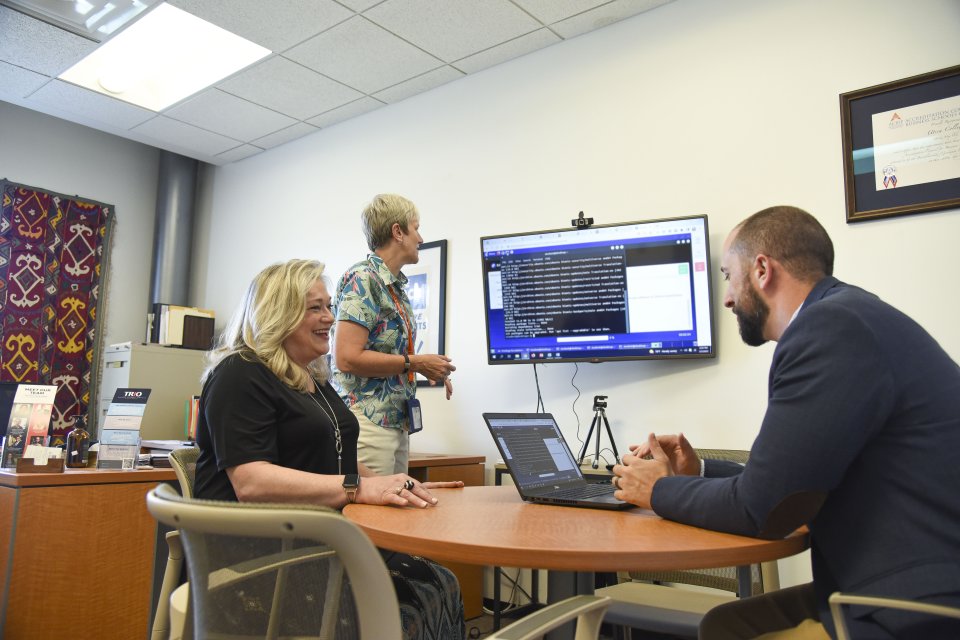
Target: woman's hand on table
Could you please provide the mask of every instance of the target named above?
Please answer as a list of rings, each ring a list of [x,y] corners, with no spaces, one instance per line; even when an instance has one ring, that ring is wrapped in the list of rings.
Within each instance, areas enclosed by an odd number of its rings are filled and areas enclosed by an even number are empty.
[[[385,505],[408,506],[423,508],[436,505],[439,500],[428,490],[439,488],[457,488],[465,486],[462,481],[435,482],[422,483],[404,474],[395,474],[387,476],[367,476],[362,478],[356,501],[361,503]]]

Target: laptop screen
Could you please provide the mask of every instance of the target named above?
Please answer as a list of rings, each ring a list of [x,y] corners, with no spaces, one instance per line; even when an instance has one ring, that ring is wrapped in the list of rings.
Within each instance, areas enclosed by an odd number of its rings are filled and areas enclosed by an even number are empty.
[[[581,480],[582,476],[576,462],[552,416],[548,414],[531,414],[527,416],[485,416],[491,432],[516,484],[526,489],[533,489]]]

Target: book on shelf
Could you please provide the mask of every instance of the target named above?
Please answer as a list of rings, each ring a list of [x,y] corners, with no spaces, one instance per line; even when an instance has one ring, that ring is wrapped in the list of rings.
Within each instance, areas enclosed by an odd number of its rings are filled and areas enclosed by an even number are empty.
[[[149,337],[150,342],[164,345],[206,350],[211,348],[213,338],[215,315],[213,311],[199,308],[161,303],[154,303],[152,314],[148,314],[148,321],[150,326]]]
[[[37,445],[45,446],[55,397],[57,389],[56,385],[20,384],[16,388],[5,435],[2,441],[2,452],[0,452],[0,465],[4,468],[16,468],[18,461],[22,458],[26,446],[32,442]]]
[[[184,427],[185,437],[189,440],[193,442],[196,438],[197,423],[199,415],[199,395],[193,395],[185,402],[185,423]]]

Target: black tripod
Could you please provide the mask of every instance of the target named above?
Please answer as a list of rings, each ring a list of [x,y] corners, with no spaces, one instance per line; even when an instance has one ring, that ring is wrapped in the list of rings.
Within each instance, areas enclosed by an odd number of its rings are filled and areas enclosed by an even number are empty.
[[[607,396],[599,395],[594,397],[593,408],[595,412],[592,422],[579,455],[578,464],[582,466],[591,437],[596,429],[596,445],[594,458],[592,466],[595,470],[599,465],[600,449],[600,424],[601,418],[606,429],[615,458],[615,462],[619,463],[619,455],[605,411],[607,404],[606,400]]]

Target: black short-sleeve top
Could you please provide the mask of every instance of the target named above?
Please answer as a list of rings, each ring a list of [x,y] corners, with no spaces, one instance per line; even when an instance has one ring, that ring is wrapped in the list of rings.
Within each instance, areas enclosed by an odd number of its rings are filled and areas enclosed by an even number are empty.
[[[237,498],[225,469],[249,462],[262,461],[307,472],[336,475],[357,472],[356,446],[359,433],[358,421],[328,383],[321,384],[315,394],[306,394],[287,386],[261,362],[248,360],[236,353],[224,359],[209,376],[203,387],[200,399],[196,442],[200,450],[196,470],[194,494],[197,498],[236,501]],[[339,471],[334,422],[330,418],[331,409],[339,427],[342,444]]]

